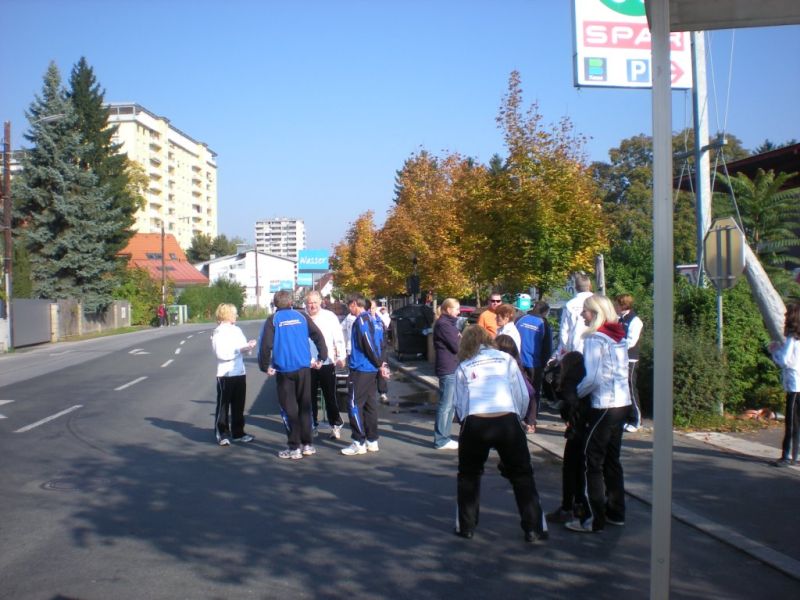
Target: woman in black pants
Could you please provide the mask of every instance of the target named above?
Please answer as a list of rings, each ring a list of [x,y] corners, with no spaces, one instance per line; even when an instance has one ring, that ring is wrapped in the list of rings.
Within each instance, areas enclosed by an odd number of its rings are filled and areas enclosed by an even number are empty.
[[[612,302],[604,296],[594,294],[585,300],[582,316],[588,328],[584,334],[584,362],[586,374],[577,387],[578,397],[590,396],[590,406],[585,434],[583,477],[584,488],[581,501],[583,518],[577,518],[565,524],[569,530],[589,533],[601,531],[607,524],[624,525],[625,513],[624,482],[620,456],[623,427],[631,402],[628,381],[628,357],[625,330],[620,324]]]

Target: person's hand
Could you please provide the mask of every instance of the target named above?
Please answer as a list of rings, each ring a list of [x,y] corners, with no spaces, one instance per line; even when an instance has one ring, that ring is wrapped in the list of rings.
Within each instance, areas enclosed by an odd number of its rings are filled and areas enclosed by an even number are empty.
[[[390,379],[391,373],[389,367],[386,363],[382,363],[384,364],[380,367],[380,372],[381,376],[385,379]]]
[[[339,368],[344,368],[345,364],[345,360],[343,359],[337,359],[335,363],[335,366]]]
[[[311,364],[311,368],[316,369],[320,369],[322,365],[322,361],[318,360],[314,360]]]
[[[268,377],[273,376],[275,375],[276,371],[273,367],[269,367],[266,372]]]

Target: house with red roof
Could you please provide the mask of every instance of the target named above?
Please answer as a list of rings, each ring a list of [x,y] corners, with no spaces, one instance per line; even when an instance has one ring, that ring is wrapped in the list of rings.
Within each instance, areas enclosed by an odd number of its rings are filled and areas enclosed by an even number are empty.
[[[151,278],[160,285],[162,278],[162,273],[166,273],[166,279],[174,284],[177,292],[191,286],[209,286],[209,279],[189,262],[185,254],[172,234],[164,234],[163,239],[163,260],[162,256],[162,233],[136,233],[129,241],[127,245],[118,255],[127,258],[129,266],[143,268],[150,274]]]

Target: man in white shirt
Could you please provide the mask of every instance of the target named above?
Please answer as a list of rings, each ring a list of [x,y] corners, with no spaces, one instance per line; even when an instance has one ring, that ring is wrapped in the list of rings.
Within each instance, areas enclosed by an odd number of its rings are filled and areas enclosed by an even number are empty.
[[[585,300],[592,295],[592,285],[590,277],[581,271],[573,275],[576,295],[566,303],[562,312],[559,331],[558,346],[553,356],[557,361],[565,354],[572,351],[583,352],[583,334],[587,327],[584,320],[581,316]]]
[[[314,290],[307,294],[305,300],[307,313],[314,323],[320,330],[324,337],[328,352],[328,358],[319,369],[311,369],[311,390],[313,423],[316,428],[318,414],[317,393],[321,387],[325,403],[327,419],[331,427],[331,439],[340,439],[343,422],[340,415],[336,395],[336,377],[335,368],[344,366],[346,357],[345,344],[342,328],[336,315],[331,311],[322,308],[322,300],[321,295],[318,291]]]

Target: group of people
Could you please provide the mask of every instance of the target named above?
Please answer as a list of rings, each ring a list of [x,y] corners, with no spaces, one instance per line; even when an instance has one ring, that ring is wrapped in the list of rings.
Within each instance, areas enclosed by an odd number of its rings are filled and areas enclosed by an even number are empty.
[[[478,520],[479,482],[490,448],[495,448],[500,456],[500,471],[512,483],[526,541],[547,539],[547,520],[565,523],[569,531],[600,532],[606,524],[623,525],[625,517],[624,484],[620,453],[623,430],[636,431],[641,425],[641,413],[635,388],[636,349],[643,322],[634,313],[631,295],[618,296],[613,304],[607,297],[592,293],[590,278],[583,273],[575,274],[576,296],[567,303],[561,317],[556,350],[552,352],[552,338],[547,320],[548,304],[539,303],[515,321],[516,308],[503,302],[500,294],[491,294],[488,307],[478,318],[477,325],[458,332],[459,301],[448,297],[442,304],[433,331],[436,374],[439,380],[439,403],[434,430],[434,448],[459,450],[457,535],[471,538]],[[562,415],[567,422],[561,506],[545,518],[541,511],[525,434],[534,432],[545,366],[555,363],[561,364],[559,394],[562,399]],[[452,439],[451,430],[454,413],[461,426],[459,441]]]
[[[255,438],[244,432],[245,377],[244,356],[258,347],[259,369],[275,379],[280,412],[287,433],[287,447],[278,453],[279,458],[294,460],[315,454],[313,435],[318,423],[317,395],[321,390],[332,439],[340,439],[343,425],[336,397],[336,369],[348,366],[348,409],[352,444],[340,451],[347,456],[378,452],[378,409],[376,393],[386,394],[386,383],[390,376],[384,343],[385,321],[379,308],[358,294],[348,300],[349,316],[341,324],[334,313],[322,307],[320,292],[312,291],[305,297],[306,310],[294,309],[291,290],[279,290],[274,297],[274,313],[264,322],[258,342],[248,341],[236,323],[237,311],[232,304],[220,304],[216,313],[218,324],[212,336],[212,347],[217,358],[217,398],[215,433],[218,445],[227,446],[234,442],[249,442]]]
[[[627,312],[620,317],[609,299],[591,292],[591,283],[587,276],[577,275],[578,295],[566,305],[561,321],[558,347],[551,353],[551,337],[546,317],[547,306],[539,306],[515,321],[515,309],[496,294],[491,294],[489,308],[481,314],[478,324],[459,331],[460,303],[451,297],[442,302],[433,330],[436,375],[439,379],[440,400],[434,427],[434,449],[458,451],[456,534],[470,539],[478,523],[480,479],[491,447],[500,455],[500,471],[513,487],[525,540],[531,542],[548,538],[547,520],[566,522],[567,529],[590,532],[602,530],[606,524],[624,524],[624,482],[619,457],[622,433],[631,406],[629,333],[642,330],[631,326],[632,299],[628,296]],[[281,417],[286,428],[287,447],[278,453],[279,458],[296,460],[316,453],[312,433],[317,421],[315,396],[321,389],[332,439],[340,439],[343,424],[336,399],[336,369],[348,365],[348,411],[352,442],[340,452],[348,457],[379,451],[377,395],[389,377],[384,339],[385,327],[381,310],[359,294],[347,299],[348,316],[341,325],[335,314],[324,308],[318,291],[307,294],[305,311],[293,308],[291,291],[281,290],[274,295],[274,313],[264,322],[259,341],[247,340],[236,324],[236,307],[224,303],[217,308],[218,325],[212,336],[212,345],[218,361],[215,436],[220,446],[254,439],[244,431],[245,374],[243,356],[258,348],[258,368],[275,379]],[[565,451],[562,507],[545,516],[540,505],[526,434],[534,430],[544,367],[550,359],[563,363],[560,390],[566,406],[576,408],[568,417],[568,437]],[[454,415],[461,427],[458,442],[451,435]]]

